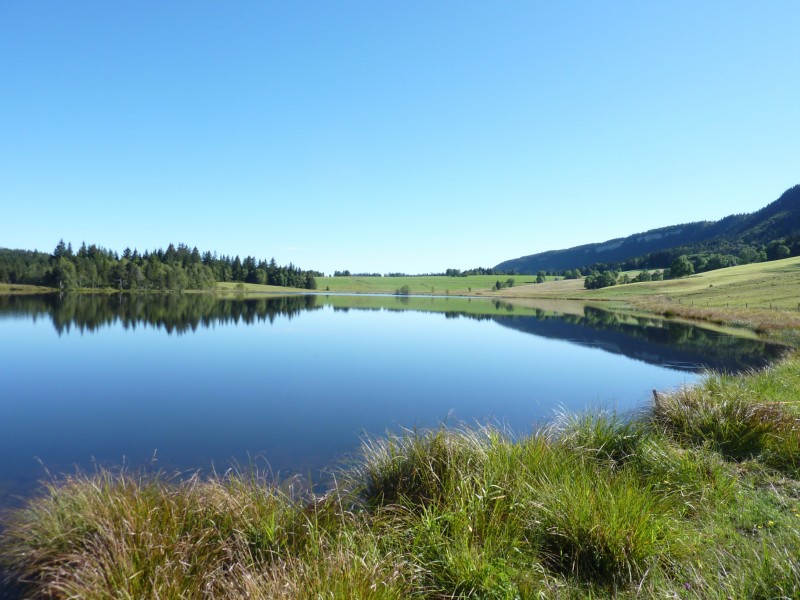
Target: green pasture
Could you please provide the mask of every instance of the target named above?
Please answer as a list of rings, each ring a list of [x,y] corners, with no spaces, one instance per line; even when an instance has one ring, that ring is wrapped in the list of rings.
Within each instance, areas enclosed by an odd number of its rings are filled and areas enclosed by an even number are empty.
[[[317,291],[327,291],[343,293],[382,293],[393,294],[404,286],[408,286],[410,294],[443,295],[464,295],[490,292],[497,281],[505,282],[509,278],[515,279],[515,286],[535,282],[536,277],[529,275],[476,275],[464,277],[434,276],[378,277],[324,277],[316,278],[317,284]]]
[[[597,290],[585,290],[582,280],[551,280],[543,284],[521,284],[491,294],[512,298],[539,298],[610,301],[633,303],[649,299],[660,299],[695,307],[799,310],[800,306],[800,257],[745,265],[711,271],[679,279],[623,284]],[[630,270],[629,276],[633,277],[639,272]]]
[[[783,260],[737,266],[694,275],[681,279],[620,285],[598,290],[586,290],[583,295],[588,298],[625,300],[640,297],[664,296],[684,304],[714,307],[800,309],[800,256]]]
[[[236,282],[218,282],[215,287],[214,291],[219,294],[225,295],[232,294],[252,293],[269,294],[293,294],[314,292],[317,290],[310,290],[301,288],[266,285]]]

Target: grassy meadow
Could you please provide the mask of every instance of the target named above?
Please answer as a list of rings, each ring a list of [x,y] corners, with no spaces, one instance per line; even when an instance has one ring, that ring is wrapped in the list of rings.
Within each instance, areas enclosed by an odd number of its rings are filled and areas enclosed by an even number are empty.
[[[698,307],[721,308],[800,310],[800,257],[744,265],[706,272],[679,279],[625,284],[594,290],[586,290],[582,280],[558,280],[551,278],[544,284],[526,283],[532,278],[516,275],[517,285],[490,294],[513,298],[559,298],[592,301],[639,302],[656,299]],[[628,275],[633,279],[639,271],[628,271]]]
[[[403,286],[408,286],[410,294],[435,295],[465,295],[485,293],[490,293],[497,280],[504,282],[510,277],[515,279],[515,286],[535,283],[536,276],[526,275],[476,275],[464,277],[434,276],[378,277],[327,277],[317,278],[317,291],[328,291],[336,293],[366,293],[393,294]]]
[[[313,292],[317,290],[310,290],[299,288],[236,282],[217,282],[214,288],[214,293],[224,296],[229,296],[245,294],[293,294]]]
[[[775,308],[787,310],[800,310],[800,256],[782,260],[744,265],[711,271],[675,280],[630,284],[591,291],[590,296],[599,299],[625,299],[633,297],[663,296],[679,303],[699,306],[765,309]]]
[[[0,536],[0,568],[32,598],[158,598],[445,599],[591,598],[756,599],[800,597],[800,351],[764,370],[736,376],[710,374],[696,387],[653,394],[652,405],[631,416],[607,413],[564,415],[526,437],[516,438],[492,428],[443,428],[365,440],[360,455],[334,473],[335,486],[324,493],[313,493],[299,478],[275,482],[254,471],[185,479],[109,470],[53,478],[24,506],[3,515]],[[497,278],[331,278],[318,281],[318,292],[390,293],[405,284],[418,296],[397,297],[398,308],[469,311],[478,299],[421,296],[469,293],[495,297],[500,310],[540,307],[558,299],[618,303],[664,314],[744,326],[784,339],[800,340],[800,258],[713,271],[679,280],[625,285],[588,292],[575,279],[531,284],[518,275],[515,287],[489,292]],[[366,295],[354,301],[368,309],[375,301]],[[343,308],[355,300],[341,298]]]

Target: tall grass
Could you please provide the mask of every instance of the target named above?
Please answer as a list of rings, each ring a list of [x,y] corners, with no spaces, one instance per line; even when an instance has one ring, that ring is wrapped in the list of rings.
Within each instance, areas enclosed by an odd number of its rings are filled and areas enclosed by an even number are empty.
[[[678,441],[691,446],[704,446],[733,460],[755,459],[797,477],[800,464],[800,374],[796,357],[775,368],[738,377],[710,374],[703,385],[667,394],[656,394],[652,414],[654,423]]]
[[[7,517],[0,541],[0,562],[16,581],[25,582],[30,598],[499,598],[586,598],[609,597],[722,598],[800,598],[800,480],[798,476],[798,397],[800,362],[795,355],[774,369],[737,377],[711,376],[695,388],[657,395],[650,410],[637,415],[595,414],[565,416],[527,437],[516,439],[492,428],[448,428],[409,432],[366,441],[356,465],[337,476],[337,486],[325,494],[314,494],[290,481],[279,484],[252,472],[186,480],[104,471],[47,482],[38,497]]]
[[[334,597],[351,598],[356,590],[361,598],[402,598],[402,593],[390,593],[398,565],[375,553],[375,539],[354,516],[342,509],[335,494],[323,498],[300,497],[290,487],[280,488],[258,476],[241,475],[173,482],[161,477],[137,477],[129,473],[102,470],[92,475],[80,475],[49,483],[41,497],[9,518],[2,539],[2,559],[5,567],[39,596],[58,598],[247,598],[303,597],[316,597],[311,581],[322,587],[322,591],[340,590]]]

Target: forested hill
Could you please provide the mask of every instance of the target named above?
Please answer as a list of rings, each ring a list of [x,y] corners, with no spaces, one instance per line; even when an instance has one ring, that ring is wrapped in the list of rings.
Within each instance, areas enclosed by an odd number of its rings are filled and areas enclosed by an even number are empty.
[[[267,261],[248,256],[243,261],[240,257],[220,256],[210,252],[200,253],[196,247],[191,249],[182,244],[140,254],[137,250],[126,249],[121,256],[110,250],[83,243],[77,251],[61,240],[51,254],[36,251],[0,249],[0,283],[42,285],[62,289],[108,288],[130,291],[158,291],[213,288],[216,282],[231,282],[253,283],[310,289],[316,289],[316,276],[322,276],[319,272],[302,270],[291,264],[284,266],[277,265],[274,259]]]
[[[629,269],[644,268],[666,268],[679,255],[703,254],[728,256],[733,264],[771,258],[770,252],[783,254],[781,247],[788,248],[791,255],[800,254],[800,184],[785,191],[779,199],[755,213],[728,216],[718,221],[695,222],[655,229],[626,237],[559,250],[549,251],[504,261],[494,268],[502,272],[535,273],[539,271],[562,271],[566,269],[601,267]]]

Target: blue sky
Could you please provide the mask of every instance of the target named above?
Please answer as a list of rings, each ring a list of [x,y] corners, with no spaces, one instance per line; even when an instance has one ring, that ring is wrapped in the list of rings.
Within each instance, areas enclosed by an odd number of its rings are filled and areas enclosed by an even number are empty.
[[[52,249],[59,240],[94,243],[119,251],[125,248],[152,249],[178,242],[226,254],[253,255],[320,270],[429,272],[494,264],[523,255],[626,235],[651,228],[757,210],[800,181],[800,2],[793,2],[313,2],[62,2],[0,0],[0,247]]]

